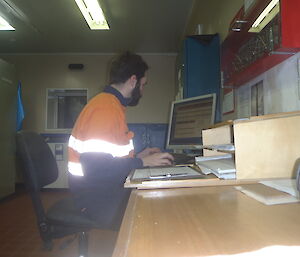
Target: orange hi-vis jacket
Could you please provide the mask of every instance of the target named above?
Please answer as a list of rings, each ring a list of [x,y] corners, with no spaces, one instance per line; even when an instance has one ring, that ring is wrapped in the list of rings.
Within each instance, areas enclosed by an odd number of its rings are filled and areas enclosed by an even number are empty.
[[[79,116],[72,131],[69,141],[69,146],[68,151],[69,155],[68,170],[73,176],[84,176],[86,171],[83,167],[80,161],[80,156],[85,153],[96,153],[108,155],[113,158],[123,157],[132,158],[132,162],[136,162],[131,167],[139,167],[143,165],[140,159],[134,157],[134,149],[132,139],[134,135],[128,128],[125,115],[126,105],[126,99],[115,89],[109,86],[103,92],[92,98],[82,111]],[[97,169],[101,172],[101,163]]]

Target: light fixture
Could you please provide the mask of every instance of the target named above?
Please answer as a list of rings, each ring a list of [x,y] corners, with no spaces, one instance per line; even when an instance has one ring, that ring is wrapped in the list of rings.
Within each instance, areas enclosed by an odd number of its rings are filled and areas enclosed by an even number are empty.
[[[15,28],[10,25],[4,18],[0,16],[0,30],[15,30]]]
[[[102,10],[98,2],[98,0],[75,0],[79,8],[83,15],[91,30],[108,30],[109,28],[108,24],[105,18]]]
[[[258,33],[279,13],[280,9],[280,5],[279,0],[272,0],[269,4],[263,11],[256,20],[253,24],[249,30],[249,32],[254,32]]]
[[[34,31],[34,32],[39,33],[41,32],[32,24],[27,16],[12,2],[15,0],[0,0],[0,11],[1,9],[0,15],[2,18],[6,18],[8,17],[11,19],[16,20],[16,19],[21,21]]]

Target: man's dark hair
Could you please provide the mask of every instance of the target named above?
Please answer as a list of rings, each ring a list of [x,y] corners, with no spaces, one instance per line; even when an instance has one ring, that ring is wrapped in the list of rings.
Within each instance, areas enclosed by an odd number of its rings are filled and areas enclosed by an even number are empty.
[[[119,56],[112,62],[110,72],[110,79],[109,83],[114,84],[125,83],[132,75],[136,75],[138,81],[139,80],[146,75],[145,74],[145,73],[148,68],[148,66],[141,56],[128,52],[125,53]]]

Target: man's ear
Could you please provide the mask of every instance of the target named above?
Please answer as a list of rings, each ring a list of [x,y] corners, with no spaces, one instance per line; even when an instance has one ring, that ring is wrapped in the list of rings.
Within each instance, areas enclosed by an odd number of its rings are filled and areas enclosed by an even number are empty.
[[[135,88],[137,82],[137,78],[136,75],[132,75],[130,78],[130,83],[133,89],[134,88]]]

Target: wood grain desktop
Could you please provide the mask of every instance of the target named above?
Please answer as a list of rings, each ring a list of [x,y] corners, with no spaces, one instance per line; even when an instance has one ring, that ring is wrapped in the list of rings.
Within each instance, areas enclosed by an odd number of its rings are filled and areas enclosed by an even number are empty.
[[[296,203],[283,205],[266,206],[236,190],[233,186],[219,186],[217,187],[183,188],[171,189],[141,190],[133,190],[125,215],[113,257],[181,257],[234,255],[247,254],[244,256],[275,256],[273,255],[261,255],[261,251],[265,251],[269,249],[288,249],[294,251],[285,256],[300,256],[300,204]]]

